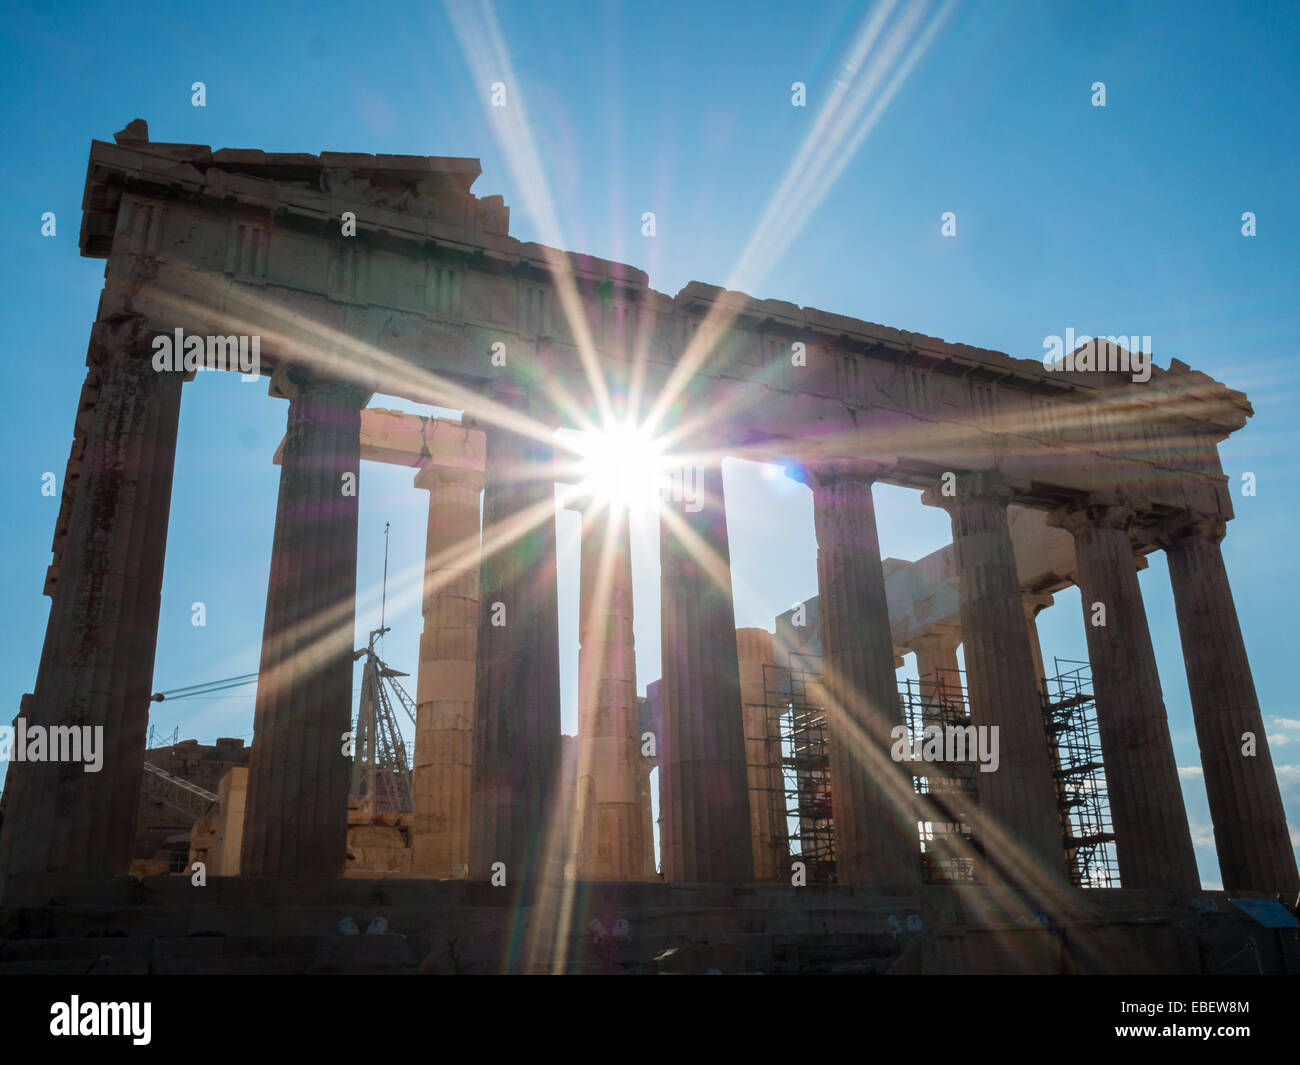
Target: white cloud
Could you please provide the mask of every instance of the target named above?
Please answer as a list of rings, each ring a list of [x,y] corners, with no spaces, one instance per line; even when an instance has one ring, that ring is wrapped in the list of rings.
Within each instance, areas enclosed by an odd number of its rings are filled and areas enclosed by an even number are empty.
[[[1291,737],[1280,732],[1275,734],[1266,736],[1270,748],[1278,748],[1291,742]]]
[[[1269,720],[1272,725],[1283,729],[1300,731],[1300,720],[1276,716],[1270,716]]]
[[[1214,837],[1212,824],[1189,816],[1189,828],[1194,846],[1214,849]]]
[[[1180,778],[1185,779],[1197,778],[1202,776],[1203,772],[1201,766],[1189,766],[1187,767],[1178,767],[1177,771]]]

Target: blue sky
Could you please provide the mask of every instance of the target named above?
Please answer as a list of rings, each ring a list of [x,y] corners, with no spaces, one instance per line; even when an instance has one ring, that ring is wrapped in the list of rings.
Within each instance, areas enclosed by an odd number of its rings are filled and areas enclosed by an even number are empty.
[[[1296,596],[1293,367],[1300,288],[1296,47],[1300,13],[1296,5],[964,3],[948,12],[931,2],[918,15],[935,35],[836,179],[785,244],[746,272],[753,293],[1037,359],[1048,334],[1150,334],[1158,366],[1176,357],[1249,395],[1257,414],[1220,452],[1235,488],[1245,470],[1257,474],[1258,495],[1241,497],[1223,547],[1295,840],[1300,840],[1300,709],[1295,705],[1291,613]],[[8,148],[0,164],[0,293],[9,339],[1,478],[10,507],[0,531],[0,605],[9,621],[0,656],[6,722],[33,684],[48,605],[41,591],[58,502],[39,492],[43,472],[63,474],[103,265],[78,256],[77,231],[89,144],[144,116],[153,139],[287,152],[352,151],[480,157],[477,194],[504,194],[519,239],[547,239],[481,107],[488,86],[468,61],[442,5],[232,4],[11,6],[1,32],[0,89]],[[546,3],[496,5],[495,12],[513,67],[512,91],[526,107],[565,247],[637,265],[668,294],[695,280],[725,284],[835,83],[869,6],[850,3]],[[185,386],[155,682],[161,690],[257,670],[277,481],[270,458],[284,430],[285,404],[257,386],[212,374]],[[807,490],[732,460],[726,466],[738,626],[760,625],[817,590],[811,500]],[[421,567],[426,497],[411,487],[410,472],[367,463],[362,473],[357,645],[377,622],[384,522],[393,527],[387,659],[414,672],[420,620],[410,578]],[[1219,883],[1167,574],[1159,554],[1141,576],[1204,884]],[[907,490],[876,489],[884,554],[912,560],[950,541],[948,519]],[[252,735],[252,689],[155,707],[157,727],[210,742],[218,735]],[[576,723],[577,517],[559,514],[565,731]],[[635,536],[639,685],[659,676],[657,550],[653,537]],[[1046,656],[1085,658],[1079,595],[1065,592],[1038,620]],[[941,212],[957,212],[958,236],[940,237]],[[790,106],[793,81],[807,83],[808,108]],[[1258,236],[1241,236],[1241,212],[1256,212]],[[1092,82],[1106,83],[1107,107],[1090,106]],[[190,106],[193,81],[206,82],[206,108]],[[207,627],[190,626],[193,601],[207,605]],[[56,212],[57,236],[41,237],[42,212]],[[656,212],[656,236],[641,236],[642,212]]]

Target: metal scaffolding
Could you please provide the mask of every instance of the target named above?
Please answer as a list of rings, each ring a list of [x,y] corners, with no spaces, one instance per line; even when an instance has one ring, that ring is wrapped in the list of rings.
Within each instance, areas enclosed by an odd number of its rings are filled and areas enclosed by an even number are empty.
[[[1053,772],[1072,882],[1083,887],[1120,887],[1105,775],[1089,664],[1054,657],[1055,676],[1045,679],[1044,717],[1054,761]]]
[[[781,783],[778,788],[760,788],[759,801],[772,804],[772,823],[785,829],[783,835],[778,828],[777,841],[787,847],[792,860],[804,862],[808,883],[835,883],[836,877],[825,710],[820,691],[821,658],[810,654],[790,654],[790,667],[763,665],[764,701],[767,713],[766,767],[779,766]]]
[[[408,812],[414,809],[411,774],[411,759],[394,710],[394,703],[401,706],[414,727],[417,716],[415,703],[396,678],[408,675],[387,666],[375,651],[375,641],[387,628],[371,631],[368,647],[354,652],[354,658],[366,657],[357,720],[353,730],[355,744],[350,793],[361,801],[361,808],[374,812]]]
[[[790,654],[791,666],[763,666],[768,753],[764,769],[779,765],[781,786],[757,788],[759,802],[771,803],[772,823],[786,827],[776,840],[788,847],[792,858],[805,862],[808,882],[835,883],[835,851],[824,695],[820,686],[821,658],[811,654]],[[1064,844],[1073,883],[1086,888],[1120,886],[1089,665],[1056,658],[1056,676],[1044,679],[1043,720],[1053,760],[1053,775]],[[915,762],[914,787],[927,806],[929,817],[917,823],[923,878],[928,882],[973,882],[981,845],[959,813],[960,806],[978,804],[978,762]],[[971,724],[963,671],[941,669],[921,680],[905,680],[899,688],[904,720],[915,743],[921,743],[926,726],[966,728]]]
[[[970,805],[977,804],[978,765],[975,761],[919,763],[913,771],[913,783],[930,816],[918,822],[923,880],[938,883],[969,882],[975,880],[975,863],[969,855],[980,847],[973,841],[971,826],[962,819],[953,798],[960,793]],[[904,720],[916,745],[922,744],[927,725],[946,731],[949,726],[964,728],[970,724],[962,675],[958,670],[939,669],[921,680],[905,680],[899,688]]]

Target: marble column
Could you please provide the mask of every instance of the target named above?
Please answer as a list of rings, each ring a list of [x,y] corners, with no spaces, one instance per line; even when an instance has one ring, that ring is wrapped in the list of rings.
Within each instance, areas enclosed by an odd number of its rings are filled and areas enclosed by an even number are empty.
[[[971,723],[978,728],[998,727],[1000,762],[998,771],[978,773],[979,803],[977,831],[989,866],[1014,883],[1058,886],[1067,875],[1050,757],[1007,514],[1014,491],[985,473],[959,473],[949,483],[952,495],[945,494],[943,483],[923,493],[923,502],[944,508],[951,515],[959,584],[959,598]]]
[[[638,803],[642,827],[642,854],[640,868],[645,879],[658,879],[659,875],[656,860],[654,840],[654,817],[651,774],[658,766],[657,742],[653,754],[640,754],[638,774]],[[652,720],[648,687],[647,696],[638,698],[638,742],[643,744],[645,734],[655,732]]]
[[[904,724],[895,671],[895,660],[871,485],[884,466],[864,462],[845,467],[813,467],[805,475],[813,490],[814,517],[818,548],[819,608],[837,877],[840,884],[909,887],[919,884],[921,863],[917,821],[922,812],[908,765],[892,760],[892,730]]]
[[[289,399],[255,709],[255,732],[250,761],[240,868],[243,876],[330,877],[342,875],[346,859],[347,805],[351,768],[342,737],[351,730],[360,452],[360,411],[369,394],[351,385],[291,371],[276,374],[275,383]]]
[[[486,434],[485,477],[471,799],[470,878],[489,881],[494,863],[505,862],[507,883],[516,886],[538,877],[562,877],[564,869],[566,840],[560,839],[560,706],[553,445],[497,424],[479,423]],[[520,416],[531,417],[522,394],[502,397]]]
[[[922,725],[944,726],[957,723],[954,713],[964,719],[965,710],[957,652],[961,640],[960,629],[956,626],[940,624],[930,627],[924,634],[911,638],[909,649],[915,654],[918,677],[918,693],[922,698]],[[957,766],[946,763],[925,767],[930,791],[920,799],[922,810],[919,819],[930,823],[930,838],[927,849],[936,874],[947,864],[963,859],[976,862],[978,857],[959,835],[964,813],[972,798],[960,793],[963,786],[961,773]]]
[[[23,700],[22,716],[28,727],[98,729],[101,769],[88,773],[85,748],[79,760],[11,762],[12,794],[7,802],[0,872],[16,877],[54,873],[102,876],[129,872],[140,791],[157,634],[183,375],[153,370],[148,340],[136,319],[122,318],[97,322],[90,347],[88,385],[98,383],[57,577],[34,694]]]
[[[915,653],[918,678],[918,689],[924,705],[946,698],[955,703],[959,703],[961,678],[957,656],[957,649],[961,642],[960,629],[937,626],[924,634],[912,638],[909,649]]]
[[[1054,597],[1048,593],[1022,592],[1022,604],[1024,609],[1026,629],[1029,640],[1036,684],[1041,702],[1049,696],[1045,664],[1036,622],[1037,613],[1054,604]],[[1072,870],[1076,861],[1076,848],[1070,844],[1075,835],[1073,824],[1068,809],[1058,800],[1057,809],[1067,864]],[[1062,767],[1058,734],[1053,727],[1049,727],[1046,712],[1044,718],[1053,779],[1059,796],[1062,789],[1060,774]]]
[[[484,476],[477,471],[429,464],[416,474],[414,486],[429,493],[423,601],[424,628],[421,635],[417,695],[417,716],[412,782],[415,809],[412,828],[413,870],[440,878],[466,875],[469,861],[470,788],[472,770],[474,699],[479,610],[480,495]]]
[[[664,805],[661,843],[666,881],[675,882],[748,883],[754,876],[737,648],[722,473],[719,459],[684,472],[682,484],[691,483],[695,490],[676,492],[662,503],[660,531],[661,589],[662,700],[665,741],[660,747],[661,769],[668,792]]]
[[[1222,520],[1187,517],[1170,525],[1157,541],[1166,551],[1203,770],[1224,890],[1235,891],[1282,892],[1292,898],[1300,887],[1300,881],[1253,679],[1220,547],[1226,529]],[[1248,733],[1254,739],[1254,754],[1245,754]]]
[[[1053,513],[1049,521],[1074,535],[1077,572],[1093,688],[1121,884],[1127,888],[1153,888],[1187,893],[1199,890],[1200,884],[1155,657],[1128,531],[1135,513],[1121,506],[1076,506]]]
[[[636,684],[631,553],[627,509],[619,503],[602,503],[586,498],[567,504],[582,515],[579,609],[579,702],[577,787],[578,879],[598,881],[628,881],[644,879],[643,812],[640,805],[641,762]]]
[[[1041,697],[1047,694],[1047,674],[1036,621],[1037,614],[1054,604],[1054,596],[1044,593],[1022,592],[1022,601],[1036,684]]]
[[[766,704],[767,686],[764,666],[772,667],[775,662],[773,633],[761,628],[737,629],[740,684],[743,712],[755,875],[757,881],[786,881],[790,874],[790,858],[786,838],[784,787],[781,771],[779,733]]]
[[[646,688],[646,717],[649,729],[655,736],[655,766],[658,770],[656,792],[658,800],[659,851],[658,864],[652,866],[660,879],[668,879],[668,857],[672,849],[672,827],[671,740],[663,718],[663,683],[662,678],[649,683]]]

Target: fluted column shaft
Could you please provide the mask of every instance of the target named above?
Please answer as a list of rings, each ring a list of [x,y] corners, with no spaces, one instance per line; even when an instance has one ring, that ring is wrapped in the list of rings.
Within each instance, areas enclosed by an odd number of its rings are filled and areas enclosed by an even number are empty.
[[[341,875],[346,859],[347,803],[351,769],[342,738],[351,726],[360,450],[360,409],[367,397],[363,391],[337,382],[310,378],[294,381],[283,379],[290,397],[281,471],[255,711],[255,733],[250,763],[240,870],[244,876],[328,877]]]
[[[920,882],[920,846],[916,823],[920,810],[909,769],[891,758],[892,730],[904,723],[897,687],[895,663],[872,492],[872,473],[816,473],[811,474],[818,553],[819,610],[823,665],[822,677],[827,699],[827,731],[837,877],[840,884],[911,886]]]
[[[417,717],[412,779],[415,809],[412,829],[413,869],[443,879],[468,866],[475,679],[479,612],[480,494],[484,478],[479,472],[429,465],[417,474],[414,485],[429,492],[423,602],[424,627],[421,635],[417,698]]]
[[[1161,541],[1166,551],[1198,741],[1224,890],[1296,893],[1300,881],[1253,679],[1220,547],[1225,528],[1222,522],[1188,522]],[[1243,754],[1246,732],[1254,735],[1255,755]]]
[[[505,862],[508,883],[518,885],[535,876],[563,876],[563,841],[557,838],[560,824],[560,707],[553,446],[496,425],[486,425],[486,454],[474,730],[474,754],[471,781],[470,877],[488,881],[494,863]]]
[[[641,765],[636,684],[631,553],[627,511],[622,505],[587,502],[575,506],[582,514],[579,615],[579,700],[577,792],[578,842],[578,875],[580,879],[622,881],[644,879],[643,812],[641,808]]]
[[[1121,884],[1127,888],[1151,888],[1185,892],[1198,891],[1200,884],[1157,667],[1128,530],[1135,513],[1119,506],[1090,506],[1054,515],[1052,521],[1072,533],[1103,760]],[[1104,607],[1104,617],[1095,611],[1095,603]]]
[[[86,761],[11,762],[12,791],[6,814],[0,858],[8,875],[40,875],[51,872],[92,875],[124,874],[129,870],[140,790],[156,643],[182,384],[181,374],[153,370],[147,348],[140,350],[132,321],[98,322],[88,364],[99,383],[52,603],[35,691],[21,711],[28,726],[102,729],[102,768],[86,773]]]
[[[765,666],[773,666],[775,662],[773,634],[764,629],[747,628],[737,630],[740,681],[745,735],[750,804],[750,817],[756,881],[787,880],[790,874],[789,851],[783,837],[787,835],[785,820],[784,784],[779,763],[780,745],[766,702]]]
[[[1037,613],[1054,603],[1053,595],[1044,593],[1021,592],[1036,684],[1041,700],[1045,701],[1049,695],[1045,662],[1036,621]],[[1068,806],[1058,802],[1058,818],[1065,847],[1066,864],[1072,871],[1076,861],[1077,849],[1069,843],[1076,835]],[[1053,728],[1048,728],[1047,736],[1050,765],[1059,796],[1062,786],[1059,776],[1062,769],[1059,735]],[[1047,728],[1047,717],[1045,713],[1044,721]]]
[[[999,728],[1000,765],[997,771],[978,773],[979,805],[977,830],[989,864],[1017,883],[1058,883],[1065,877],[1066,867],[1047,739],[1006,509],[1013,492],[982,474],[957,474],[952,497],[935,488],[924,494],[923,501],[949,510],[959,578],[959,598],[971,723],[978,728]]]
[[[1054,603],[1054,598],[1049,594],[1022,592],[1022,601],[1036,685],[1041,697],[1047,694],[1047,676],[1045,662],[1036,621],[1037,614]]]
[[[670,793],[662,815],[673,822],[661,834],[666,881],[740,883],[752,881],[754,874],[729,547],[720,463],[697,468],[697,500],[664,500],[660,528],[661,572],[661,637],[663,660],[663,717],[667,740],[660,748],[661,762],[670,761],[665,781]]]
[[[665,724],[663,713],[663,678],[648,683],[646,690],[648,728],[655,736],[655,765],[658,770],[656,789],[658,801],[659,847],[659,866],[654,871],[663,879],[669,879],[669,856],[672,851],[672,826],[674,819],[672,811],[671,760],[671,739]]]

